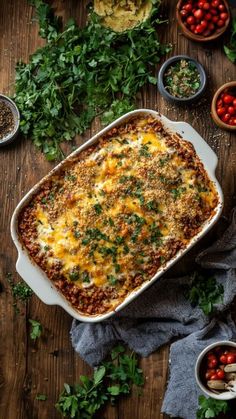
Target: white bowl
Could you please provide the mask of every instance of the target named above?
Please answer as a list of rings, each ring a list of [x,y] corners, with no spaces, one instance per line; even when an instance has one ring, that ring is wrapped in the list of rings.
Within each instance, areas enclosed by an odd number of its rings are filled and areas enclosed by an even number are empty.
[[[218,341],[206,347],[200,354],[197,359],[195,367],[195,375],[196,381],[198,385],[202,391],[206,395],[212,398],[219,400],[228,400],[235,399],[236,397],[236,393],[233,393],[229,391],[224,391],[218,394],[215,393],[209,389],[203,384],[201,379],[200,376],[200,369],[202,361],[206,354],[211,350],[216,347],[223,346],[228,346],[236,349],[236,343],[231,341]]]

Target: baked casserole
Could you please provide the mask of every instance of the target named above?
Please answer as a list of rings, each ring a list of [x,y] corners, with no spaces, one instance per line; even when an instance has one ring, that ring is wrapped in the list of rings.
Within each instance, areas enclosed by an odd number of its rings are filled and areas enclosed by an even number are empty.
[[[204,226],[214,215],[219,201],[219,197],[214,184],[209,178],[191,143],[182,139],[179,135],[168,132],[157,117],[139,114],[129,119],[104,134],[96,143],[65,162],[59,169],[43,182],[39,190],[21,211],[18,221],[19,236],[30,256],[77,311],[85,315],[98,315],[112,311],[133,291],[152,278],[157,272],[180,251],[186,248],[191,240],[202,230]]]

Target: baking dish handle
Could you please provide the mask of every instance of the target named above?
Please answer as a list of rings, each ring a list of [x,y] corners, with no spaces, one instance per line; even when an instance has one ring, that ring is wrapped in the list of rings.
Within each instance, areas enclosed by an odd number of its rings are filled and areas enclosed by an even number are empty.
[[[29,286],[38,297],[46,304],[53,305],[58,304],[57,291],[49,282],[48,279],[41,278],[43,274],[39,267],[29,262],[29,257],[22,252],[20,252],[18,258],[16,265],[16,269],[19,274],[23,279]]]

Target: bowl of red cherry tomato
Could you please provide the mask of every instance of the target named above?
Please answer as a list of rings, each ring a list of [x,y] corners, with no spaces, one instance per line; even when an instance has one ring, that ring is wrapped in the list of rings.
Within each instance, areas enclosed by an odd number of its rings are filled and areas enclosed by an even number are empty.
[[[220,127],[224,129],[229,130],[236,131],[236,81],[234,82],[230,82],[225,84],[218,89],[213,98],[211,107],[211,111],[212,117],[215,123]]]
[[[230,13],[229,6],[226,0],[179,0],[177,4],[176,14],[179,25],[184,35],[192,40],[202,42],[212,41],[222,35],[226,30],[230,21]]]
[[[228,400],[236,398],[236,343],[229,341],[219,341],[208,346],[202,351],[198,357],[195,368],[195,375],[197,383],[201,390],[209,397],[221,400]]]

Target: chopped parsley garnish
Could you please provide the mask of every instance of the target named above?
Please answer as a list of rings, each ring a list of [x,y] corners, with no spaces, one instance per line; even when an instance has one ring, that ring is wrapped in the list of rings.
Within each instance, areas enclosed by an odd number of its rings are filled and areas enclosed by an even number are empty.
[[[175,200],[180,197],[181,194],[186,191],[186,188],[184,187],[178,187],[180,188],[175,188],[170,191],[173,196],[173,197]]]
[[[148,210],[153,211],[156,213],[160,213],[160,211],[158,207],[158,203],[154,200],[147,202],[146,206]]]
[[[76,227],[78,226],[78,221],[74,220],[73,222],[73,226]]]
[[[69,273],[69,277],[71,281],[76,281],[78,280],[80,276],[78,271],[73,271]]]
[[[151,155],[149,151],[149,149],[147,145],[142,145],[139,151],[139,155],[142,156],[146,157],[150,157]]]
[[[99,204],[95,204],[94,207],[95,210],[98,215],[102,213],[102,206]]]
[[[108,221],[110,226],[114,226],[114,222],[111,217],[110,219],[109,217]]]
[[[82,282],[86,283],[90,283],[90,277],[88,272],[86,271],[85,271],[81,274]]]
[[[120,265],[116,263],[114,266],[115,268],[115,272],[118,273],[120,272],[121,268],[121,266]]]
[[[46,245],[45,244],[44,249],[45,251],[49,251],[50,250],[50,246]]]
[[[118,244],[120,244],[124,243],[124,238],[120,236],[117,236],[115,239],[115,243]]]
[[[117,278],[112,275],[108,275],[107,278],[110,284],[114,286],[114,284],[115,286],[118,282]]]
[[[77,179],[78,178],[74,175],[65,175],[65,180],[72,181],[70,182],[75,182]]]
[[[77,230],[75,230],[74,232],[74,236],[77,240],[81,235],[80,232]]]

